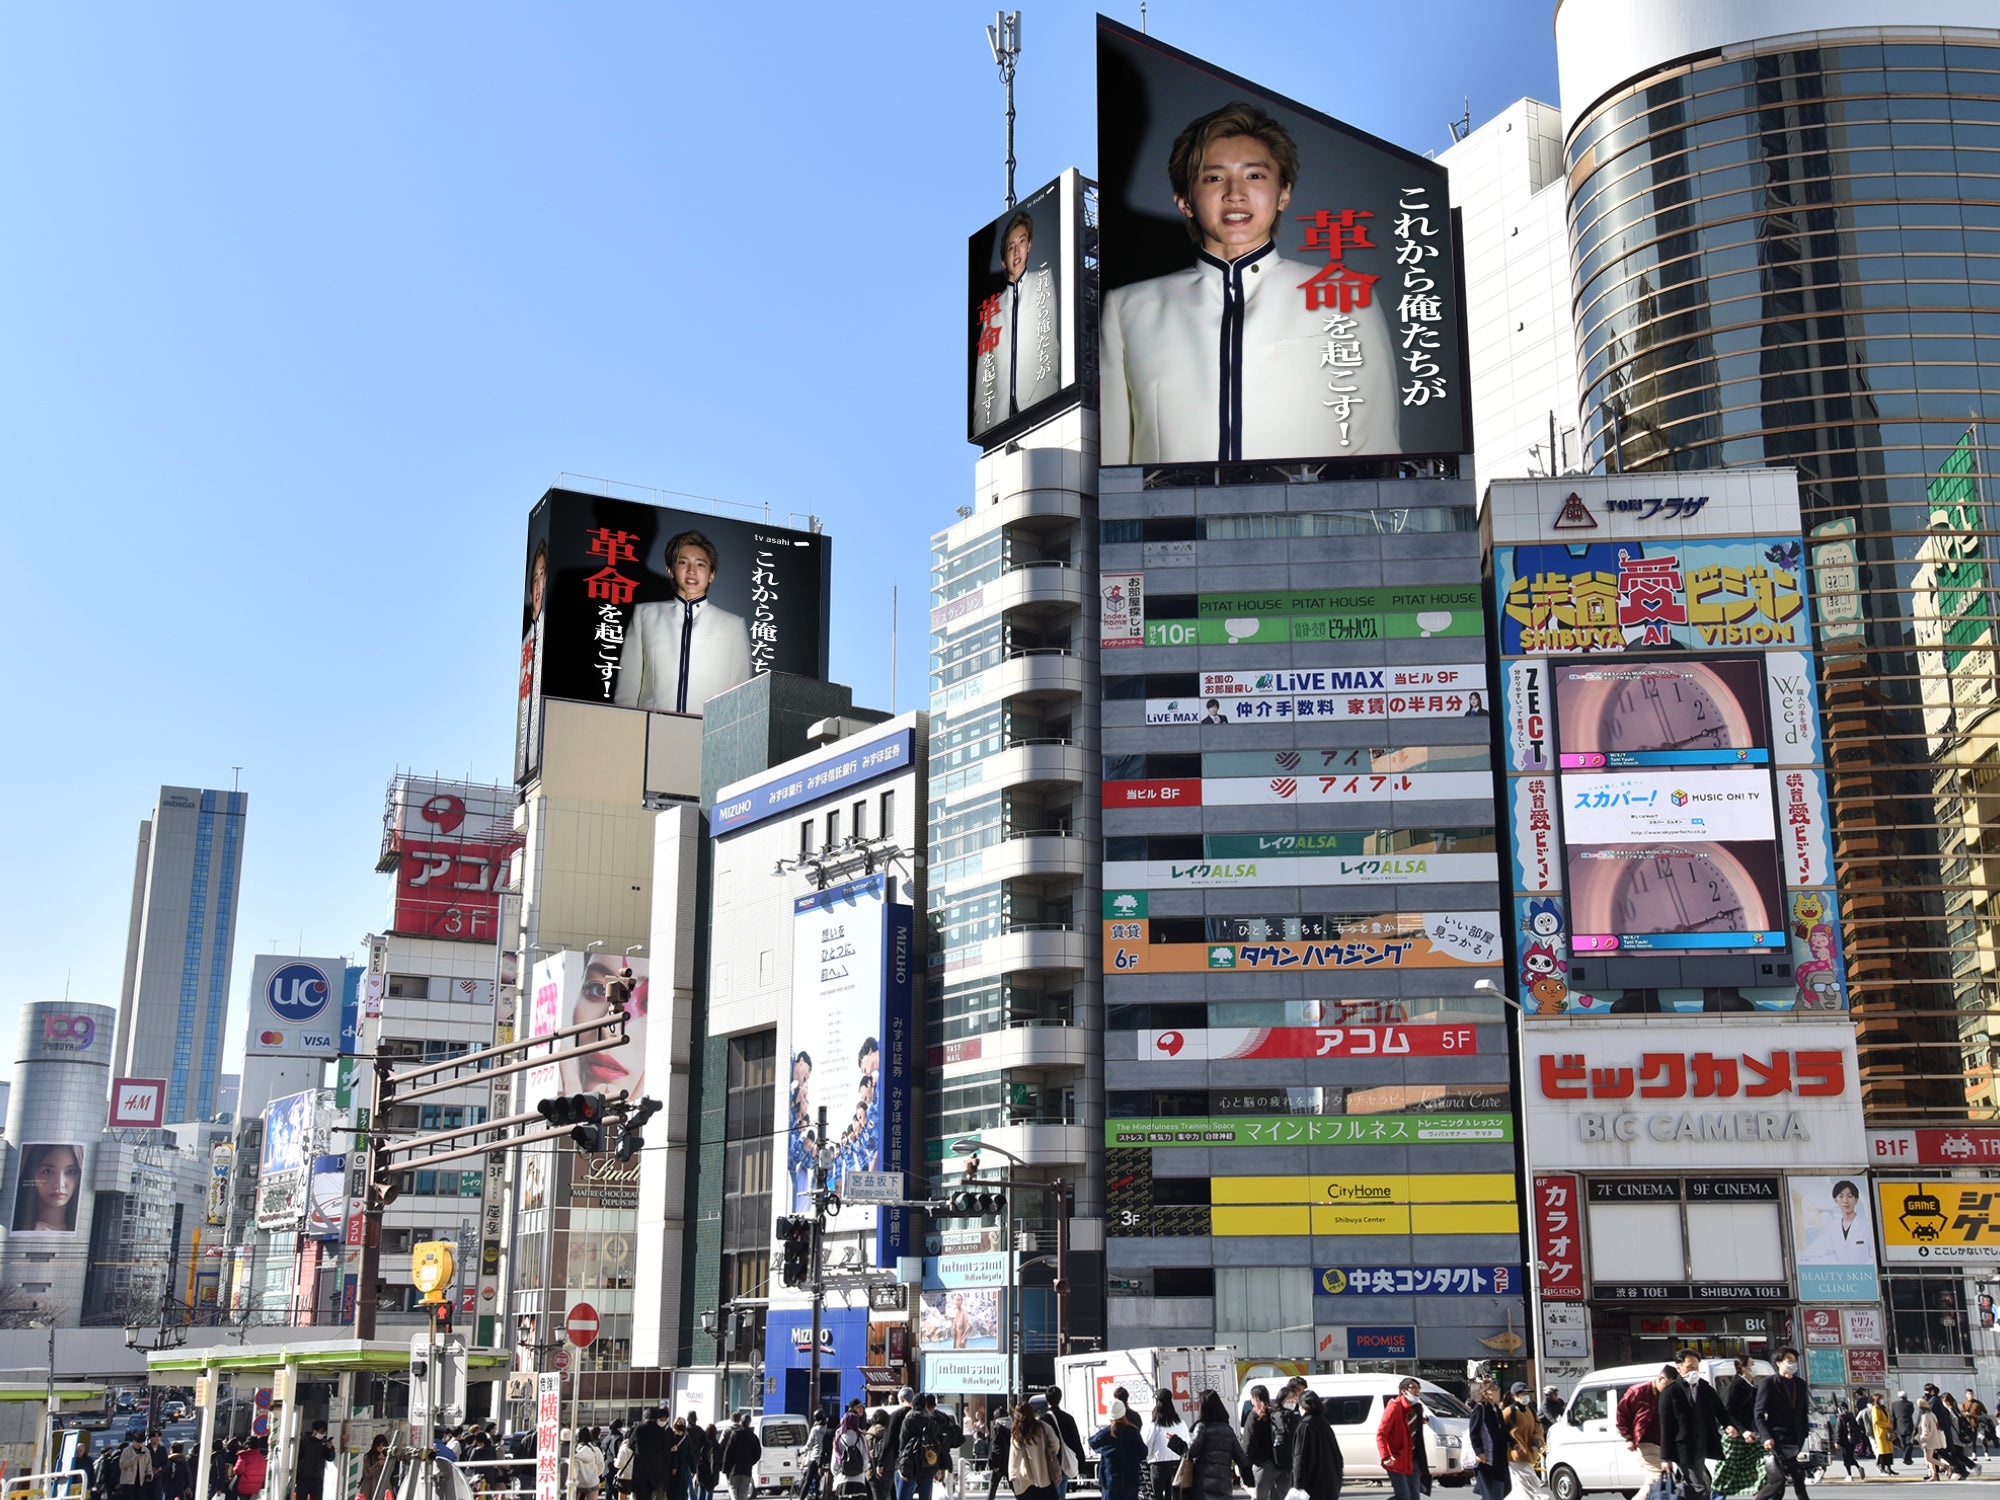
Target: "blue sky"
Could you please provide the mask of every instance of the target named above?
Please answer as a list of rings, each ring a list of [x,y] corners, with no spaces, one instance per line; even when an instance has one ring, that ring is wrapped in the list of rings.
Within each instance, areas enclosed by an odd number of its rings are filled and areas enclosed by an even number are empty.
[[[229,787],[235,765],[251,796],[233,1026],[253,952],[351,953],[386,914],[386,878],[373,874],[385,780],[398,767],[503,780],[508,768],[522,518],[563,470],[823,517],[834,551],[832,676],[887,707],[891,583],[903,594],[898,706],[925,694],[928,539],[968,497],[973,451],[962,439],[964,237],[1003,208],[1001,92],[982,32],[991,8],[931,0],[899,5],[12,6],[0,15],[0,404],[14,687],[0,758],[12,794],[0,878],[12,941],[0,988],[0,1045],[11,1049],[21,1002],[64,996],[116,1005],[136,829],[162,782]],[[1556,97],[1548,4],[1334,6],[1279,0],[1252,7],[1157,0],[1148,23],[1161,38],[1402,145],[1440,150],[1466,95],[1477,123],[1524,94]],[[1071,165],[1094,170],[1092,6],[1025,5],[1017,153],[1024,192]]]

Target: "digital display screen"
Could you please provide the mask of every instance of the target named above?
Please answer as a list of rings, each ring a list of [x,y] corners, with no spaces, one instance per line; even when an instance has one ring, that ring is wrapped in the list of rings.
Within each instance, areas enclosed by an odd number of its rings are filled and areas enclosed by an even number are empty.
[[[1767,765],[1771,758],[1762,664],[1750,659],[1605,661],[1597,660],[1556,664],[1552,669],[1560,729],[1559,769],[1580,770],[1673,766]]]
[[[1619,951],[1782,950],[1786,942],[1781,926],[1782,895],[1774,841],[1708,842],[1591,844],[1567,843],[1572,951],[1582,953]]]

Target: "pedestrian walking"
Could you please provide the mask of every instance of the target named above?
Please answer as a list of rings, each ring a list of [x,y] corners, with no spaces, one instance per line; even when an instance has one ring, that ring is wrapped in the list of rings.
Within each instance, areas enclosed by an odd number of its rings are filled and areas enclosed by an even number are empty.
[[[1895,1452],[1892,1418],[1881,1393],[1877,1392],[1872,1395],[1864,1414],[1873,1444],[1878,1472],[1885,1476],[1894,1475],[1892,1464]]]
[[[1378,1455],[1389,1481],[1393,1500],[1420,1500],[1419,1477],[1422,1465],[1420,1426],[1423,1417],[1418,1400],[1422,1385],[1414,1378],[1405,1377],[1399,1384],[1396,1397],[1386,1404],[1376,1432]]]
[[[1924,1458],[1926,1469],[1925,1482],[1942,1480],[1949,1469],[1943,1455],[1945,1443],[1941,1425],[1928,1397],[1923,1397],[1917,1402],[1915,1408],[1916,1443]]]
[[[1254,1488],[1255,1500],[1281,1500],[1289,1487],[1289,1474],[1278,1466],[1274,1453],[1274,1427],[1278,1419],[1265,1384],[1256,1384],[1249,1389],[1250,1409],[1245,1413],[1239,1435],[1241,1445],[1256,1477]]]
[[[571,1481],[578,1500],[597,1500],[605,1472],[603,1452],[597,1441],[597,1433],[595,1427],[586,1427],[579,1430],[571,1456]]]
[[[1711,1487],[1709,1461],[1724,1458],[1724,1430],[1728,1419],[1722,1399],[1702,1376],[1702,1359],[1697,1350],[1679,1349],[1673,1368],[1674,1377],[1663,1387],[1658,1405],[1659,1429],[1663,1472],[1670,1472],[1683,1500],[1707,1500]]]
[[[1008,1474],[1009,1452],[1013,1428],[1013,1405],[1011,1397],[989,1425],[988,1482],[986,1500],[994,1500],[999,1483]]]
[[[1862,1437],[1860,1420],[1843,1399],[1833,1419],[1833,1445],[1842,1462],[1844,1480],[1851,1480],[1857,1477],[1865,1478],[1865,1471],[1857,1460],[1857,1449]]]
[[[1468,1427],[1468,1446],[1475,1463],[1472,1485],[1480,1500],[1502,1500],[1511,1492],[1512,1480],[1508,1457],[1510,1439],[1500,1409],[1500,1391],[1497,1383],[1488,1377],[1477,1384]]]
[[[843,1417],[834,1441],[831,1466],[835,1474],[835,1494],[843,1500],[853,1500],[868,1493],[872,1453],[863,1422],[859,1401],[852,1403]]]
[[[376,1500],[382,1489],[385,1471],[389,1461],[387,1434],[378,1433],[373,1439],[363,1458],[361,1481],[361,1500]]]
[[[1054,1430],[1037,1415],[1031,1402],[1023,1400],[1015,1406],[1012,1418],[1012,1435],[1009,1447],[1008,1476],[1010,1489],[1018,1500],[1056,1500],[1058,1482],[1062,1476],[1061,1443]]]
[[[1621,1395],[1615,1410],[1615,1428],[1626,1441],[1628,1450],[1636,1456],[1640,1482],[1637,1487],[1643,1493],[1662,1472],[1658,1425],[1658,1409],[1660,1393],[1670,1381],[1679,1378],[1675,1366],[1663,1366],[1660,1372],[1649,1379],[1636,1382]]]
[[[869,1480],[872,1500],[893,1500],[894,1477],[893,1473],[894,1461],[888,1447],[890,1428],[893,1420],[890,1409],[878,1408],[867,1429],[871,1457]]]
[[[1896,1398],[1890,1407],[1892,1430],[1896,1448],[1897,1460],[1904,1463],[1912,1462],[1918,1447],[1915,1407],[1906,1390],[1899,1390]]]
[[[1738,1356],[1734,1362],[1734,1375],[1722,1396],[1724,1415],[1722,1430],[1722,1462],[1712,1479],[1713,1493],[1730,1496],[1748,1493],[1760,1485],[1765,1467],[1765,1453],[1755,1433],[1755,1394],[1754,1362],[1748,1356]]]
[[[192,1500],[194,1489],[192,1470],[185,1443],[176,1442],[171,1446],[158,1481],[161,1500]]]
[[[667,1407],[659,1406],[645,1420],[634,1425],[629,1440],[632,1452],[631,1483],[634,1500],[660,1500],[667,1493],[672,1471],[671,1446],[673,1437],[666,1423]]]
[[[1059,1386],[1052,1385],[1046,1389],[1046,1416],[1057,1433],[1062,1449],[1062,1466],[1063,1476],[1058,1483],[1058,1500],[1066,1500],[1069,1483],[1080,1475],[1085,1453],[1080,1433],[1074,1417],[1062,1407],[1062,1393]]]
[[[1188,1449],[1188,1429],[1181,1419],[1168,1389],[1157,1390],[1147,1437],[1153,1500],[1170,1500],[1174,1493],[1173,1479],[1181,1459]]]
[[[1753,1500],[1776,1500],[1790,1483],[1798,1500],[1808,1500],[1805,1476],[1797,1458],[1811,1427],[1810,1400],[1805,1381],[1798,1376],[1799,1356],[1796,1350],[1786,1346],[1776,1353],[1776,1374],[1762,1378],[1758,1385],[1755,1406],[1756,1433],[1767,1453],[1767,1473]]]
[[[749,1411],[738,1411],[731,1428],[723,1440],[718,1466],[722,1477],[730,1489],[733,1500],[751,1500],[755,1468],[763,1453],[761,1441],[751,1425]]]
[[[1188,1456],[1193,1462],[1194,1489],[1201,1495],[1226,1500],[1234,1493],[1234,1476],[1240,1474],[1245,1485],[1255,1487],[1256,1477],[1219,1393],[1211,1389],[1203,1394]]]
[[[1508,1463],[1515,1487],[1529,1500],[1548,1500],[1548,1491],[1538,1472],[1547,1436],[1534,1408],[1531,1388],[1524,1382],[1515,1382],[1501,1408],[1509,1439]]]
[[[1322,1399],[1308,1388],[1297,1393],[1297,1415],[1289,1430],[1286,1446],[1291,1460],[1291,1483],[1294,1490],[1303,1492],[1307,1500],[1338,1500],[1344,1480],[1344,1456],[1336,1436],[1326,1419]]]
[[[1968,1477],[1974,1466],[1969,1454],[1972,1438],[1971,1429],[1949,1392],[1938,1392],[1935,1397],[1935,1407],[1944,1442],[1945,1458],[1953,1472],[1960,1479]]]
[[[233,1468],[234,1484],[233,1491],[236,1495],[248,1497],[260,1494],[264,1486],[268,1470],[268,1462],[263,1439],[253,1439],[237,1453]]]
[[[1099,1458],[1099,1488],[1105,1500],[1139,1500],[1147,1449],[1140,1422],[1130,1413],[1125,1401],[1114,1398],[1109,1409],[1110,1420],[1089,1439],[1088,1446]]]
[[[1539,1418],[1546,1434],[1562,1416],[1566,1409],[1566,1404],[1557,1387],[1551,1385],[1544,1388]]]

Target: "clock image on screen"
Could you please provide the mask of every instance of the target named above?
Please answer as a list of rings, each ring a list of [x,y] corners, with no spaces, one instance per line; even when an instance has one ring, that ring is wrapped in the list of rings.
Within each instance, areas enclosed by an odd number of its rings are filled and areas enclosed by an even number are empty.
[[[1687,843],[1644,850],[1603,846],[1572,846],[1568,858],[1574,943],[1578,950],[1692,948],[1774,948],[1781,945],[1779,882],[1771,845],[1759,843]]]
[[[1554,669],[1562,766],[1570,769],[1609,766],[1766,762],[1769,743],[1761,665],[1751,660],[1704,661],[1690,660],[1568,663]]]

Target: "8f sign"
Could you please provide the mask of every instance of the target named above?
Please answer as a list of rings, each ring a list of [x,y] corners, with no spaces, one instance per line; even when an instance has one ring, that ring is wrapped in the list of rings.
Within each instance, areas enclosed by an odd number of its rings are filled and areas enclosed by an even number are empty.
[[[267,991],[267,1001],[272,1011],[285,1020],[300,1024],[313,1019],[325,1009],[331,996],[331,987],[325,974],[316,966],[306,963],[292,963],[281,968],[272,976]]]

